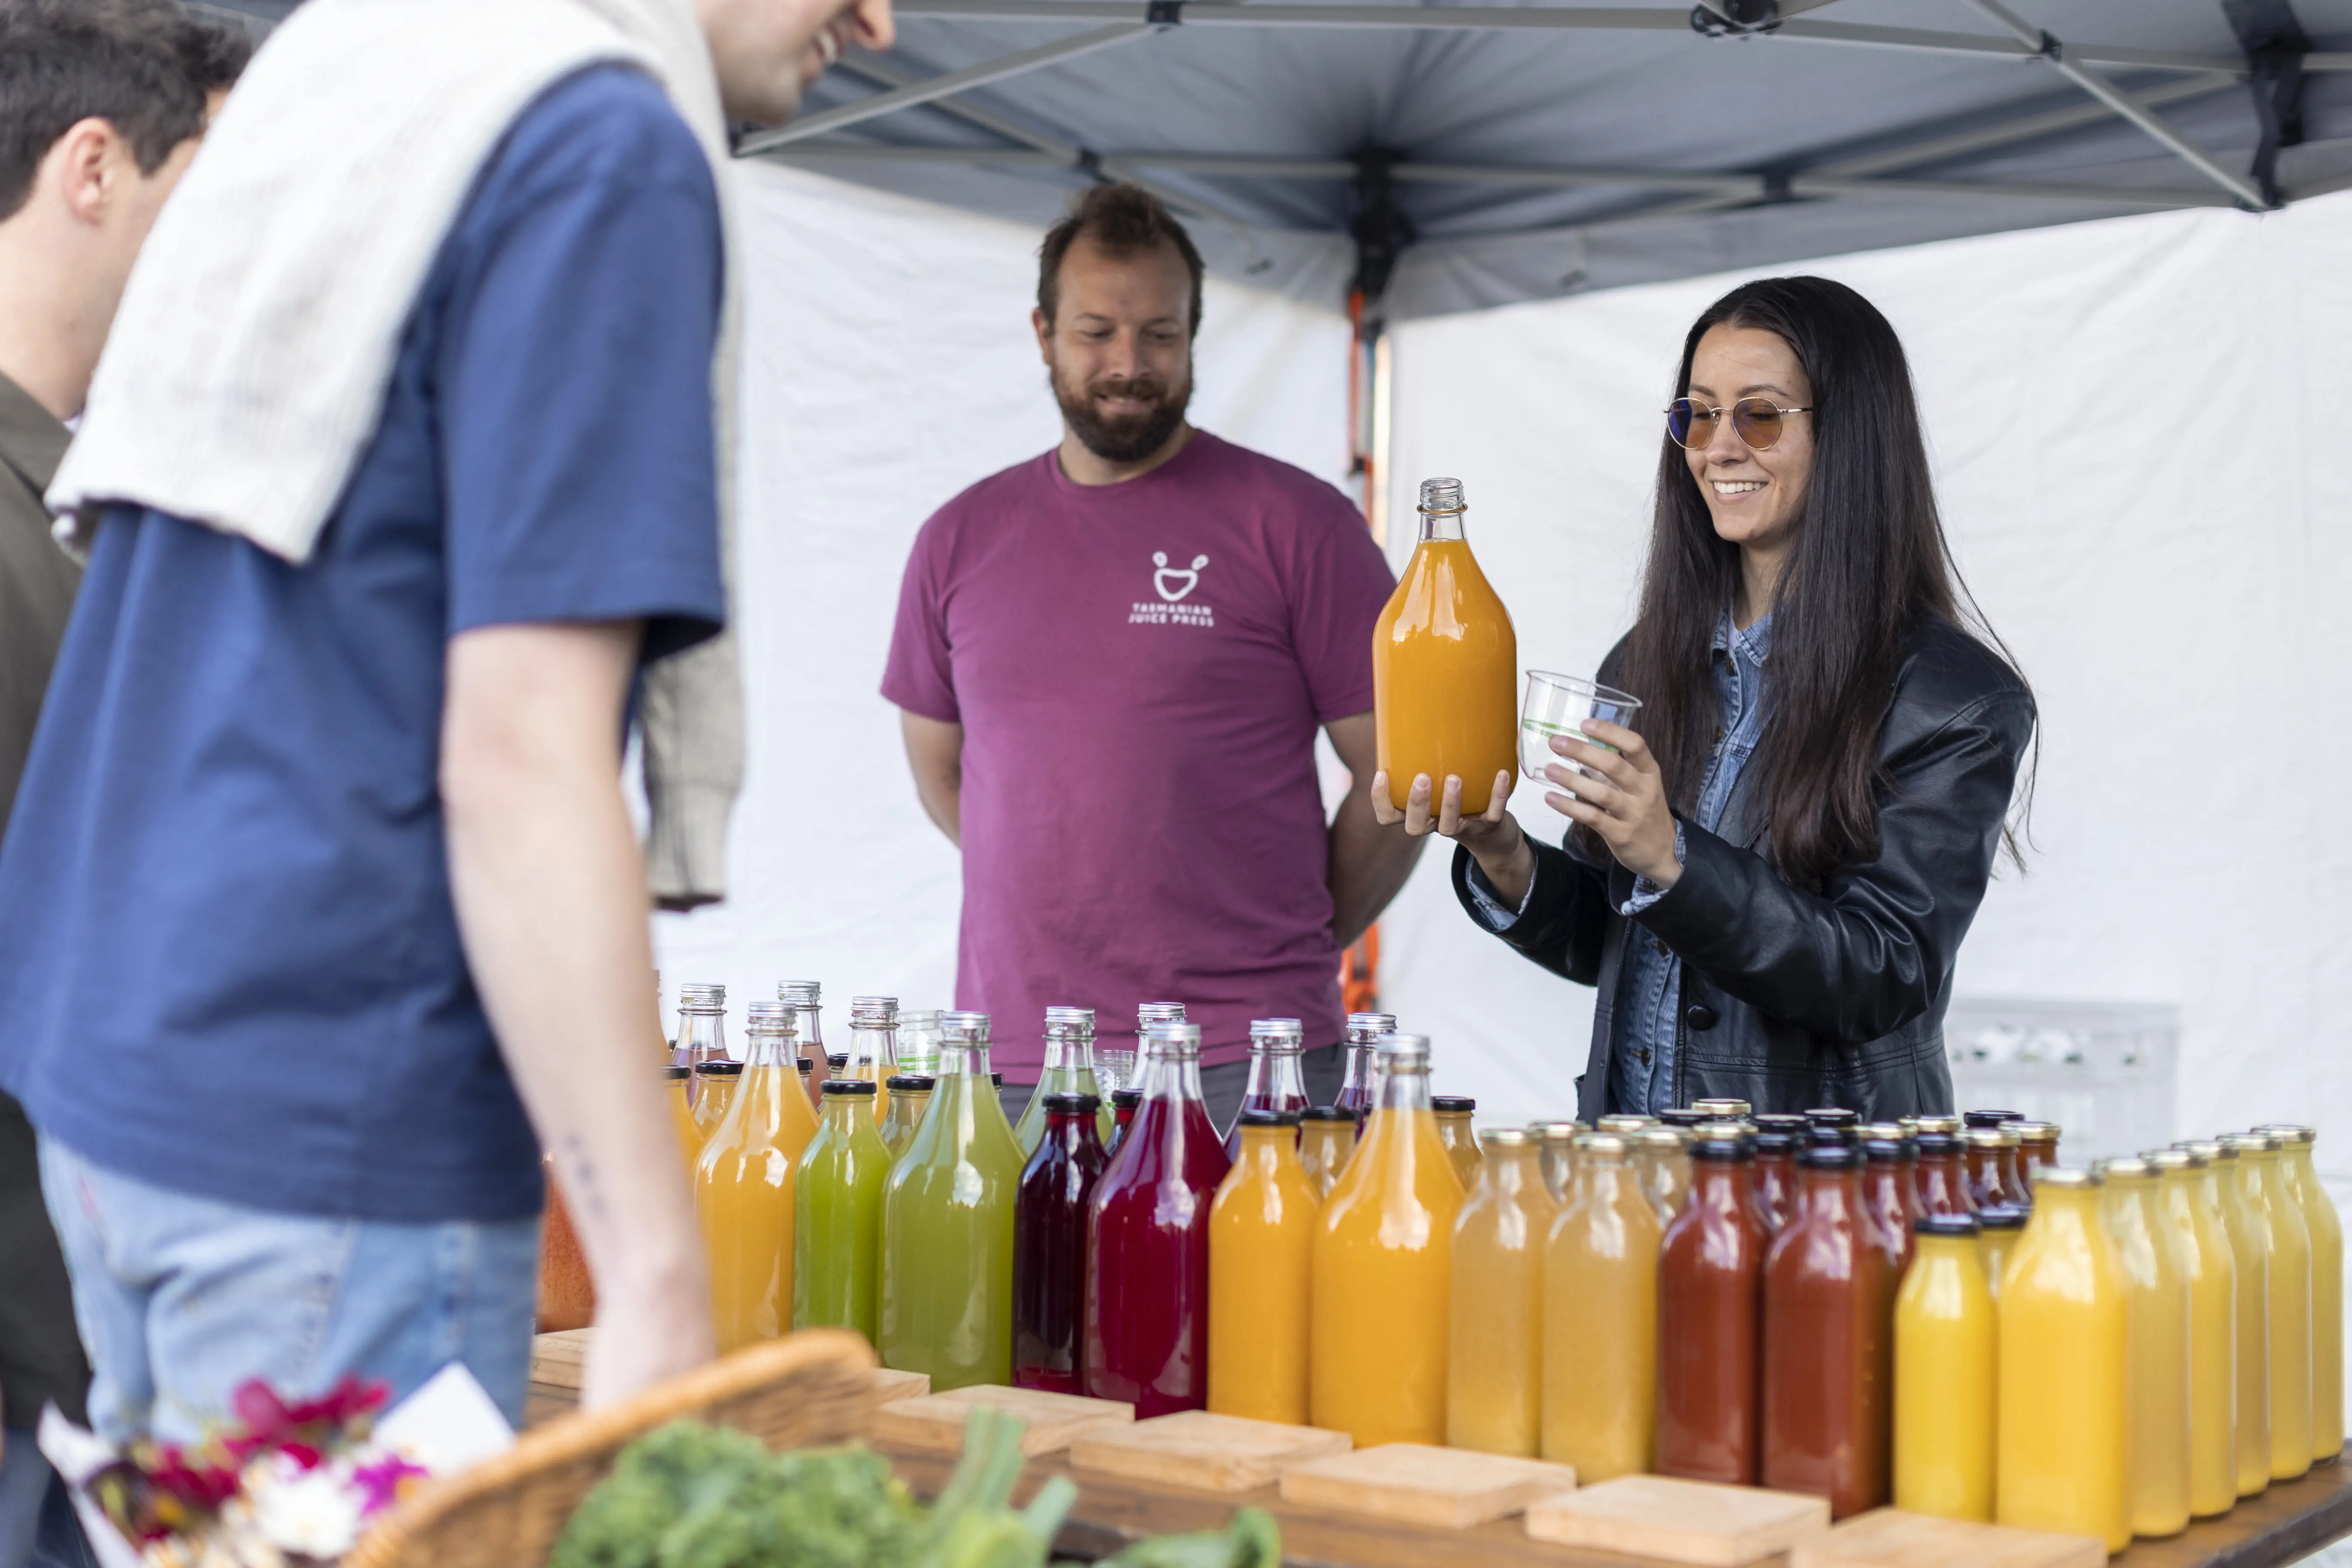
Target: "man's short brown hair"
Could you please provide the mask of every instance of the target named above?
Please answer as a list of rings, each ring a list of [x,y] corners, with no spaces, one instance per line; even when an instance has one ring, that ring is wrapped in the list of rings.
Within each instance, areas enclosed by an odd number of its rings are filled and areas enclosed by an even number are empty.
[[[82,119],[105,119],[129,143],[142,173],[153,174],[181,143],[205,131],[209,94],[232,87],[251,55],[251,40],[241,31],[194,16],[169,0],[0,0],[0,221],[15,215],[28,197],[38,168],[56,142]]]
[[[1115,183],[1094,185],[1077,198],[1067,214],[1049,229],[1041,247],[1037,304],[1049,327],[1055,322],[1058,302],[1060,268],[1070,247],[1082,237],[1118,258],[1171,246],[1184,261],[1191,281],[1189,330],[1196,335],[1202,316],[1204,262],[1186,230],[1158,197],[1133,184]]]

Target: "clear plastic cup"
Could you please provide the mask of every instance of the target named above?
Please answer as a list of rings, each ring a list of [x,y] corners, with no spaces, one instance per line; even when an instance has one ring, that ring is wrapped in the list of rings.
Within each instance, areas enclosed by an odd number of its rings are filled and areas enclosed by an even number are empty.
[[[1627,693],[1581,678],[1532,669],[1528,674],[1520,726],[1520,765],[1522,775],[1540,783],[1546,780],[1545,769],[1556,763],[1583,772],[1577,764],[1553,752],[1549,743],[1555,735],[1566,734],[1600,745],[1580,729],[1582,721],[1591,718],[1632,728],[1642,701]]]

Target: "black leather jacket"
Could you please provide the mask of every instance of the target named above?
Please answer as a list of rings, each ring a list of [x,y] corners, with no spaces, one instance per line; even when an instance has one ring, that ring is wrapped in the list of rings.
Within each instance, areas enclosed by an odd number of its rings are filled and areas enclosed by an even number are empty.
[[[1528,905],[1502,939],[1544,967],[1599,990],[1587,1070],[1578,1080],[1580,1119],[1607,1114],[1615,1004],[1625,942],[1654,937],[1683,959],[1672,1103],[1710,1097],[1741,1097],[1766,1112],[1844,1105],[1869,1121],[1950,1111],[1953,1095],[1941,1037],[1958,952],[1984,893],[2035,715],[2029,693],[2005,664],[1960,628],[1938,622],[1916,632],[1906,647],[1878,744],[1877,857],[1833,875],[1819,895],[1792,888],[1759,851],[1764,834],[1758,769],[1742,772],[1715,834],[1684,822],[1684,872],[1665,896],[1630,920],[1615,912],[1633,893],[1633,874],[1613,863],[1595,868],[1571,850],[1536,843],[1537,872]],[[1456,893],[1476,918],[1466,880],[1472,860],[1458,846],[1453,868]],[[1622,648],[1602,665],[1605,680]]]

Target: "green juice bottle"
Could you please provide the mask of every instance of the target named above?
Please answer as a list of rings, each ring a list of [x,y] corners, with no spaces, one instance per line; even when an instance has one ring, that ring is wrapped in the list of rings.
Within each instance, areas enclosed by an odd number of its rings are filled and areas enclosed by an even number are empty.
[[[1108,1100],[1099,1086],[1094,1062],[1095,1012],[1089,1008],[1054,1006],[1046,1010],[1044,1069],[1014,1132],[1024,1159],[1035,1152],[1046,1131],[1045,1099],[1055,1093],[1079,1093],[1095,1095],[1104,1108],[1097,1111],[1097,1135],[1107,1142],[1114,1126]]]
[[[882,1205],[892,1156],[876,1127],[872,1110],[877,1086],[868,1079],[829,1079],[824,1088],[824,1115],[817,1133],[807,1146],[795,1190],[793,1328],[835,1327],[856,1330],[871,1342],[877,1341]]]
[[[1013,1247],[1015,1194],[1024,1160],[990,1082],[988,1016],[950,1012],[941,1017],[942,1038],[936,1087],[910,1143],[890,1169],[884,1205],[878,1351],[885,1366],[929,1374],[933,1393],[980,1384],[1011,1384]]]

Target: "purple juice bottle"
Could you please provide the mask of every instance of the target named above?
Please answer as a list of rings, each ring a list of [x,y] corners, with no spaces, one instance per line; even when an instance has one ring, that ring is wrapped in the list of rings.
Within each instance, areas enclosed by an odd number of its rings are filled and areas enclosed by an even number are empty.
[[[1096,1189],[1089,1219],[1086,1264],[1085,1394],[1133,1405],[1138,1420],[1206,1406],[1209,1220],[1213,1197],[1230,1165],[1203,1101],[1200,1078],[1200,1029],[1192,1024],[1153,1024],[1145,1037],[1141,1104],[1114,1161]]]
[[[1375,1074],[1375,1048],[1381,1037],[1396,1031],[1396,1016],[1378,1013],[1349,1014],[1346,1020],[1345,1079],[1335,1105],[1354,1114],[1360,1136],[1366,1118],[1376,1103],[1378,1089]]]
[[[1087,1247],[1092,1200],[1107,1160],[1097,1134],[1098,1097],[1089,1093],[1056,1092],[1044,1099],[1045,1129],[1038,1147],[1023,1172],[1016,1196],[1013,1248],[1013,1379],[1015,1386],[1073,1394],[1081,1394]]]
[[[1249,1071],[1243,1101],[1226,1135],[1224,1148],[1229,1163],[1241,1156],[1241,1113],[1252,1110],[1301,1113],[1310,1106],[1304,1086],[1302,1067],[1303,1026],[1296,1018],[1257,1019],[1250,1025]]]

